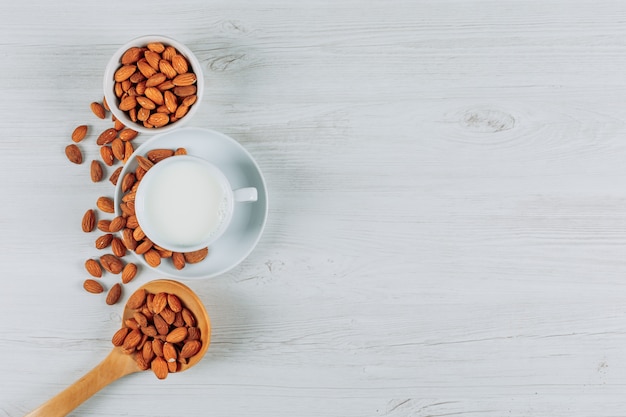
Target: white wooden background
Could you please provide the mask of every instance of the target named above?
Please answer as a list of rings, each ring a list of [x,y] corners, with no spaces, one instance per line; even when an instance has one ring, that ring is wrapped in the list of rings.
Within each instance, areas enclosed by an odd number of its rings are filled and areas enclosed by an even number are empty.
[[[266,176],[270,195],[269,222],[259,246],[240,266],[218,278],[187,282],[204,300],[214,325],[211,349],[199,366],[161,382],[148,373],[129,376],[104,389],[72,414],[76,416],[260,416],[417,417],[453,415],[479,417],[626,416],[626,2],[605,0],[544,0],[284,1],[278,0],[86,1],[60,2],[23,0],[1,3],[0,39],[0,416],[22,416],[70,384],[106,356],[122,310],[82,291],[84,259],[97,255],[92,236],[80,231],[80,218],[98,196],[113,193],[109,183],[91,184],[87,165],[70,165],[63,152],[74,126],[87,122],[95,132],[110,125],[92,116],[88,103],[101,99],[101,79],[107,59],[120,45],[137,36],[156,33],[174,37],[194,50],[204,66],[207,94],[191,126],[213,128],[234,137],[253,154]],[[144,269],[126,291],[159,275]],[[87,160],[95,158],[97,150],[84,144]]]

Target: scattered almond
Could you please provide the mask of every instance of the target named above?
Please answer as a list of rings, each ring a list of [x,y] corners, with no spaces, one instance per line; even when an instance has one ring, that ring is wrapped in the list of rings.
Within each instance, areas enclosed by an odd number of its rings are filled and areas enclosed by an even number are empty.
[[[104,290],[103,286],[98,282],[92,279],[86,279],[83,284],[84,289],[88,292],[91,293],[95,294],[102,293]]]
[[[67,145],[65,149],[65,153],[69,161],[76,164],[81,164],[83,159],[82,157],[82,153],[80,149],[77,145],[73,144],[69,144],[71,145]]]
[[[97,260],[91,259],[87,259],[85,262],[85,268],[90,275],[94,277],[98,278],[102,277],[102,269],[100,265]]]
[[[137,266],[133,263],[129,263],[124,266],[124,267],[122,271],[122,275],[121,277],[122,283],[126,284],[133,280],[136,275],[137,271]]]
[[[106,213],[114,213],[114,203],[112,199],[108,197],[99,197],[97,201],[97,207],[102,211]]]
[[[106,115],[106,111],[102,104],[101,104],[97,102],[92,102],[90,106],[90,107],[92,111],[98,118],[103,119],[104,119]]]
[[[92,160],[90,168],[90,175],[92,182],[98,182],[102,180],[103,176],[103,170],[102,166],[100,162],[96,160]]]
[[[80,125],[75,128],[71,136],[72,140],[77,143],[82,141],[86,136],[88,130],[88,126],[86,125]]]
[[[122,290],[121,286],[119,283],[115,283],[110,289],[107,295],[106,300],[106,304],[111,305],[116,304],[119,300],[121,296]]]
[[[86,232],[90,232],[94,230],[96,222],[96,218],[95,211],[91,209],[89,209],[84,213],[81,226],[83,231]]]

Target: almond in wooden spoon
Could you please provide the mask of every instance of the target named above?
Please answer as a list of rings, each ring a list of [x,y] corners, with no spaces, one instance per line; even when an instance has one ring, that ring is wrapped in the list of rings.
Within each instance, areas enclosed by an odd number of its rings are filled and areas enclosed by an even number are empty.
[[[104,360],[80,379],[60,393],[24,417],[60,417],[65,416],[101,389],[110,383],[126,375],[143,370],[135,356],[124,353],[124,349],[123,345],[115,346]],[[197,322],[190,333],[188,342],[198,340],[200,341],[200,346],[197,350],[198,343],[191,343],[184,351],[182,360],[173,363],[176,368],[170,368],[171,364],[166,361],[158,361],[155,366],[159,375],[163,376],[165,371],[162,366],[164,362],[168,372],[181,372],[193,366],[199,362],[205,353],[210,342],[210,320],[202,302],[194,292],[183,284],[172,280],[156,280],[147,283],[139,288],[145,290],[147,294],[157,294],[161,293],[172,294],[189,310],[194,314]],[[122,322],[132,318],[137,310],[125,306]],[[194,355],[188,358],[183,357],[197,349]],[[199,339],[194,338],[199,332]],[[142,351],[137,351],[142,358]]]

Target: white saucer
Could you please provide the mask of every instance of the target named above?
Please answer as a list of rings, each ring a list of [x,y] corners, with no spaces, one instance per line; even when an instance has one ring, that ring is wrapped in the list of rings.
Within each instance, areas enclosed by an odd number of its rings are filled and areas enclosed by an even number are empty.
[[[225,273],[243,261],[252,251],[260,239],[267,219],[268,205],[267,191],[264,179],[258,166],[250,154],[236,140],[216,131],[199,128],[186,127],[169,132],[158,134],[137,148],[122,170],[115,191],[115,205],[116,215],[122,214],[119,205],[122,197],[121,180],[128,171],[134,171],[137,166],[135,155],[145,155],[149,150],[161,148],[174,150],[181,147],[186,148],[188,154],[204,158],[220,168],[224,173],[234,189],[246,187],[256,187],[258,191],[258,198],[256,202],[237,205],[230,225],[218,241],[209,246],[209,254],[202,262],[195,264],[188,264],[181,270],[177,270],[169,259],[164,259],[158,267],[154,268],[148,265],[143,257],[132,252],[145,266],[171,277],[185,279],[194,279],[209,278]]]

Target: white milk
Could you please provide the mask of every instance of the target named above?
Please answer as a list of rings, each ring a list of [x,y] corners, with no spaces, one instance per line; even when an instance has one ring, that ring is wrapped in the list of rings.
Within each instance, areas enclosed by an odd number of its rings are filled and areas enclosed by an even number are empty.
[[[196,245],[219,230],[227,214],[228,207],[227,195],[220,180],[210,168],[196,162],[188,160],[180,163],[173,163],[154,173],[149,182],[141,185],[144,189],[144,218],[154,232],[154,239],[179,245]]]

